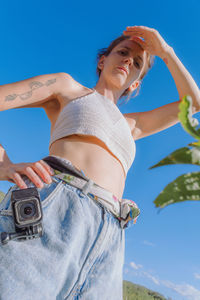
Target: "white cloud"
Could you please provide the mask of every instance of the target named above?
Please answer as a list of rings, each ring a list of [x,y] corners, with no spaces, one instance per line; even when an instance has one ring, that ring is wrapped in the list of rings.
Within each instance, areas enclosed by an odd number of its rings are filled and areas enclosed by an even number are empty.
[[[196,279],[200,279],[200,274],[195,273],[194,276]]]
[[[158,279],[149,273],[145,271],[140,270],[136,272],[135,271],[134,275],[139,276],[146,277],[153,281],[155,284],[159,285],[160,283],[159,284],[159,279]],[[133,269],[137,270],[143,267],[143,266],[138,264],[138,265],[133,262],[131,262],[130,265]]]
[[[143,267],[143,266],[139,264],[137,265],[136,263],[132,262],[131,261],[130,265],[133,269],[138,270],[138,269]]]
[[[144,240],[143,243],[144,244],[149,246],[153,246],[154,247],[156,245],[148,241]]]
[[[152,275],[146,272],[142,272],[145,277],[147,277],[152,280],[155,284],[160,285],[159,279],[156,278]]]
[[[179,294],[183,296],[187,297],[188,300],[199,300],[200,298],[200,290],[197,289],[191,285],[186,283],[184,284],[175,284],[169,281],[161,281],[162,284],[171,289],[175,291]]]
[[[139,276],[147,277],[157,285],[164,286],[174,291],[180,295],[186,297],[183,299],[192,300],[200,300],[200,290],[189,284],[185,283],[181,284],[177,284],[167,280],[162,280],[157,277],[154,276],[148,272],[142,270],[138,270],[143,267],[142,265],[131,262],[130,265],[133,269],[137,270],[134,275]],[[200,279],[200,274],[195,273],[195,278]]]

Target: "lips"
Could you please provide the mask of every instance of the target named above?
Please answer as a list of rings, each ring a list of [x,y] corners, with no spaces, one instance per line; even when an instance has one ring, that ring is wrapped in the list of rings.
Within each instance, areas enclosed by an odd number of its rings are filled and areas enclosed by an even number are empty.
[[[126,68],[122,67],[118,67],[118,69],[121,69],[126,72],[127,76],[128,74],[128,72]]]

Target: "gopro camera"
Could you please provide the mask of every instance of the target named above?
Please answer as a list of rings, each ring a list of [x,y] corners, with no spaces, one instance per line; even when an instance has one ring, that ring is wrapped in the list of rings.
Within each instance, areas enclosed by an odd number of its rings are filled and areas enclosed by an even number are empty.
[[[13,191],[11,195],[11,204],[14,221],[15,227],[16,232],[9,233],[5,232],[1,232],[1,241],[3,245],[7,244],[11,240],[25,241],[31,239],[37,238],[42,236],[43,234],[42,218],[43,218],[40,196],[36,187],[31,188],[23,189]]]

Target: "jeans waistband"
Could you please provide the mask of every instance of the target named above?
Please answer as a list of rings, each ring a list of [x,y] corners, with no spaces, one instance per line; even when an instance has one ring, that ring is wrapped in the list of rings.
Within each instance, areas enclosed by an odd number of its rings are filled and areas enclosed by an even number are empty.
[[[121,199],[121,201],[114,195],[109,191],[108,191],[94,182],[84,174],[82,170],[78,170],[70,161],[57,156],[52,155],[44,158],[43,160],[51,166],[54,170],[54,176],[75,187],[79,188],[82,192],[82,194],[88,195],[88,196],[102,205],[116,217],[120,222],[122,228],[128,227],[130,225],[131,221],[135,224],[138,217],[140,213],[140,211],[137,205],[134,201],[127,199]]]

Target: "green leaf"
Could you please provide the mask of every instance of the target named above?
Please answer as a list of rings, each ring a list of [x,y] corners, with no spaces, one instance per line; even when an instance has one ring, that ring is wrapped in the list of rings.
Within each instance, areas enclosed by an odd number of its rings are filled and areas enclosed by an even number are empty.
[[[182,126],[185,130],[187,132],[192,136],[198,140],[200,140],[200,129],[197,129],[196,131],[195,127],[199,124],[198,120],[192,117],[192,99],[189,95],[185,95],[187,96],[184,96],[179,105],[180,112],[178,113],[178,117],[180,121]]]
[[[200,141],[196,142],[194,142],[187,145],[190,146],[195,147],[200,149]]]
[[[177,178],[172,182],[167,185],[154,201],[156,207],[164,208],[165,206],[176,203],[186,201],[199,201],[200,199],[200,172],[192,172],[194,173],[189,173],[182,175]]]
[[[156,167],[172,164],[187,164],[200,165],[200,148],[193,148],[191,149],[187,147],[183,147],[183,148],[178,149],[170,154],[166,157],[164,158],[156,164],[150,167],[149,169],[152,169]]]

